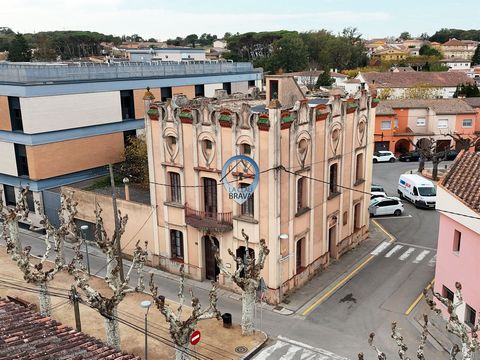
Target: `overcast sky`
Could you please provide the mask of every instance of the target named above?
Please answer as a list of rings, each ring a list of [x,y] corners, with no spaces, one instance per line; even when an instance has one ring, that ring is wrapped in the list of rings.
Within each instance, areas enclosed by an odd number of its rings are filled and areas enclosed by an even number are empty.
[[[426,31],[430,35],[442,27],[468,29],[480,29],[480,0],[457,0],[453,1],[439,0],[250,0],[235,1],[231,0],[92,0],[0,0],[0,26],[7,26],[18,32],[34,32],[56,30],[88,30],[117,35],[137,33],[145,38],[153,37],[163,40],[173,37],[191,34],[212,33],[221,37],[226,32],[268,31],[282,29],[303,31],[323,29],[339,32],[346,27],[355,27],[367,38],[390,36],[397,36],[405,30],[416,36]]]

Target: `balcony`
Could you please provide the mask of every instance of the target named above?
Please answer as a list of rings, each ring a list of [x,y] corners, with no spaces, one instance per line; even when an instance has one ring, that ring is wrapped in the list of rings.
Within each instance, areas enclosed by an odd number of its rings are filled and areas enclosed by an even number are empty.
[[[188,206],[188,204],[185,204],[185,220],[186,224],[196,228],[204,231],[219,232],[227,232],[232,230],[233,228],[232,212],[222,213],[214,213],[196,210]]]

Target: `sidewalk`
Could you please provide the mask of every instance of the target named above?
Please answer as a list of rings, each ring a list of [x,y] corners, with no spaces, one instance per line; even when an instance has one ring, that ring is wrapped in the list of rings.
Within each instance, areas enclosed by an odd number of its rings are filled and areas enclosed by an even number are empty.
[[[302,287],[287,295],[285,299],[280,305],[286,309],[291,313],[295,313],[301,316],[302,312],[312,304],[324,293],[328,291],[332,288],[348,274],[358,267],[374,248],[376,248],[381,242],[390,240],[384,232],[376,225],[371,220],[369,228],[370,233],[368,238],[355,248],[345,254],[338,260],[331,263],[326,269],[321,271]]]

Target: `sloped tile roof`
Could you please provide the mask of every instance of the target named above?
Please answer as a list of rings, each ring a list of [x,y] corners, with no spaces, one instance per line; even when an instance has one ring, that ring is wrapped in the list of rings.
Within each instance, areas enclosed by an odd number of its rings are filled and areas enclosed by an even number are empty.
[[[460,84],[474,83],[472,79],[462,72],[370,72],[368,73],[361,73],[362,76],[369,85],[373,84],[378,88],[383,88],[387,87],[396,88],[408,88],[418,86],[447,87],[455,87]]]
[[[48,317],[44,317],[34,311],[32,305],[23,306],[8,299],[0,297],[0,359],[4,360],[23,359],[63,359],[76,360],[83,359],[140,360],[140,358],[130,354],[123,353],[86,334],[79,332]]]
[[[457,157],[454,164],[446,174],[443,179],[441,185],[447,190],[465,203],[470,208],[475,212],[480,213],[480,153],[466,152]]]
[[[470,98],[463,98],[462,100],[464,101],[472,107],[477,108],[479,108],[480,106],[480,97],[472,97]]]
[[[390,115],[395,114],[394,109],[400,108],[404,108],[408,109],[413,108],[431,108],[436,114],[476,114],[475,110],[463,99],[454,99],[408,99],[386,100],[382,100],[377,107],[376,114],[379,115]]]
[[[453,38],[451,39],[450,39],[446,42],[441,45],[443,46],[465,46],[464,42],[460,40]]]

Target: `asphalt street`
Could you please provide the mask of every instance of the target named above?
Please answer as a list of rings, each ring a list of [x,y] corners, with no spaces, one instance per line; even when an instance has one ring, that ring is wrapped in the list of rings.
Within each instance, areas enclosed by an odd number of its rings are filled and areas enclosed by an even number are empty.
[[[413,316],[404,315],[422,291],[434,278],[438,225],[439,217],[437,211],[418,209],[404,200],[405,213],[400,217],[375,217],[376,221],[396,239],[391,243],[382,243],[371,255],[375,257],[352,279],[309,314],[306,321],[322,324],[352,336],[363,336],[367,339],[369,332],[376,332],[376,344],[389,355],[396,357],[396,344],[390,337],[390,323],[397,320],[402,330],[402,334],[411,348],[416,348],[419,338],[419,333],[413,322]],[[373,164],[373,182],[383,186],[388,195],[397,196],[397,185],[400,174],[414,170],[419,163],[405,163],[398,162]],[[427,352],[434,355],[436,359],[441,359],[446,355],[427,344]],[[352,359],[355,354],[344,354]]]

